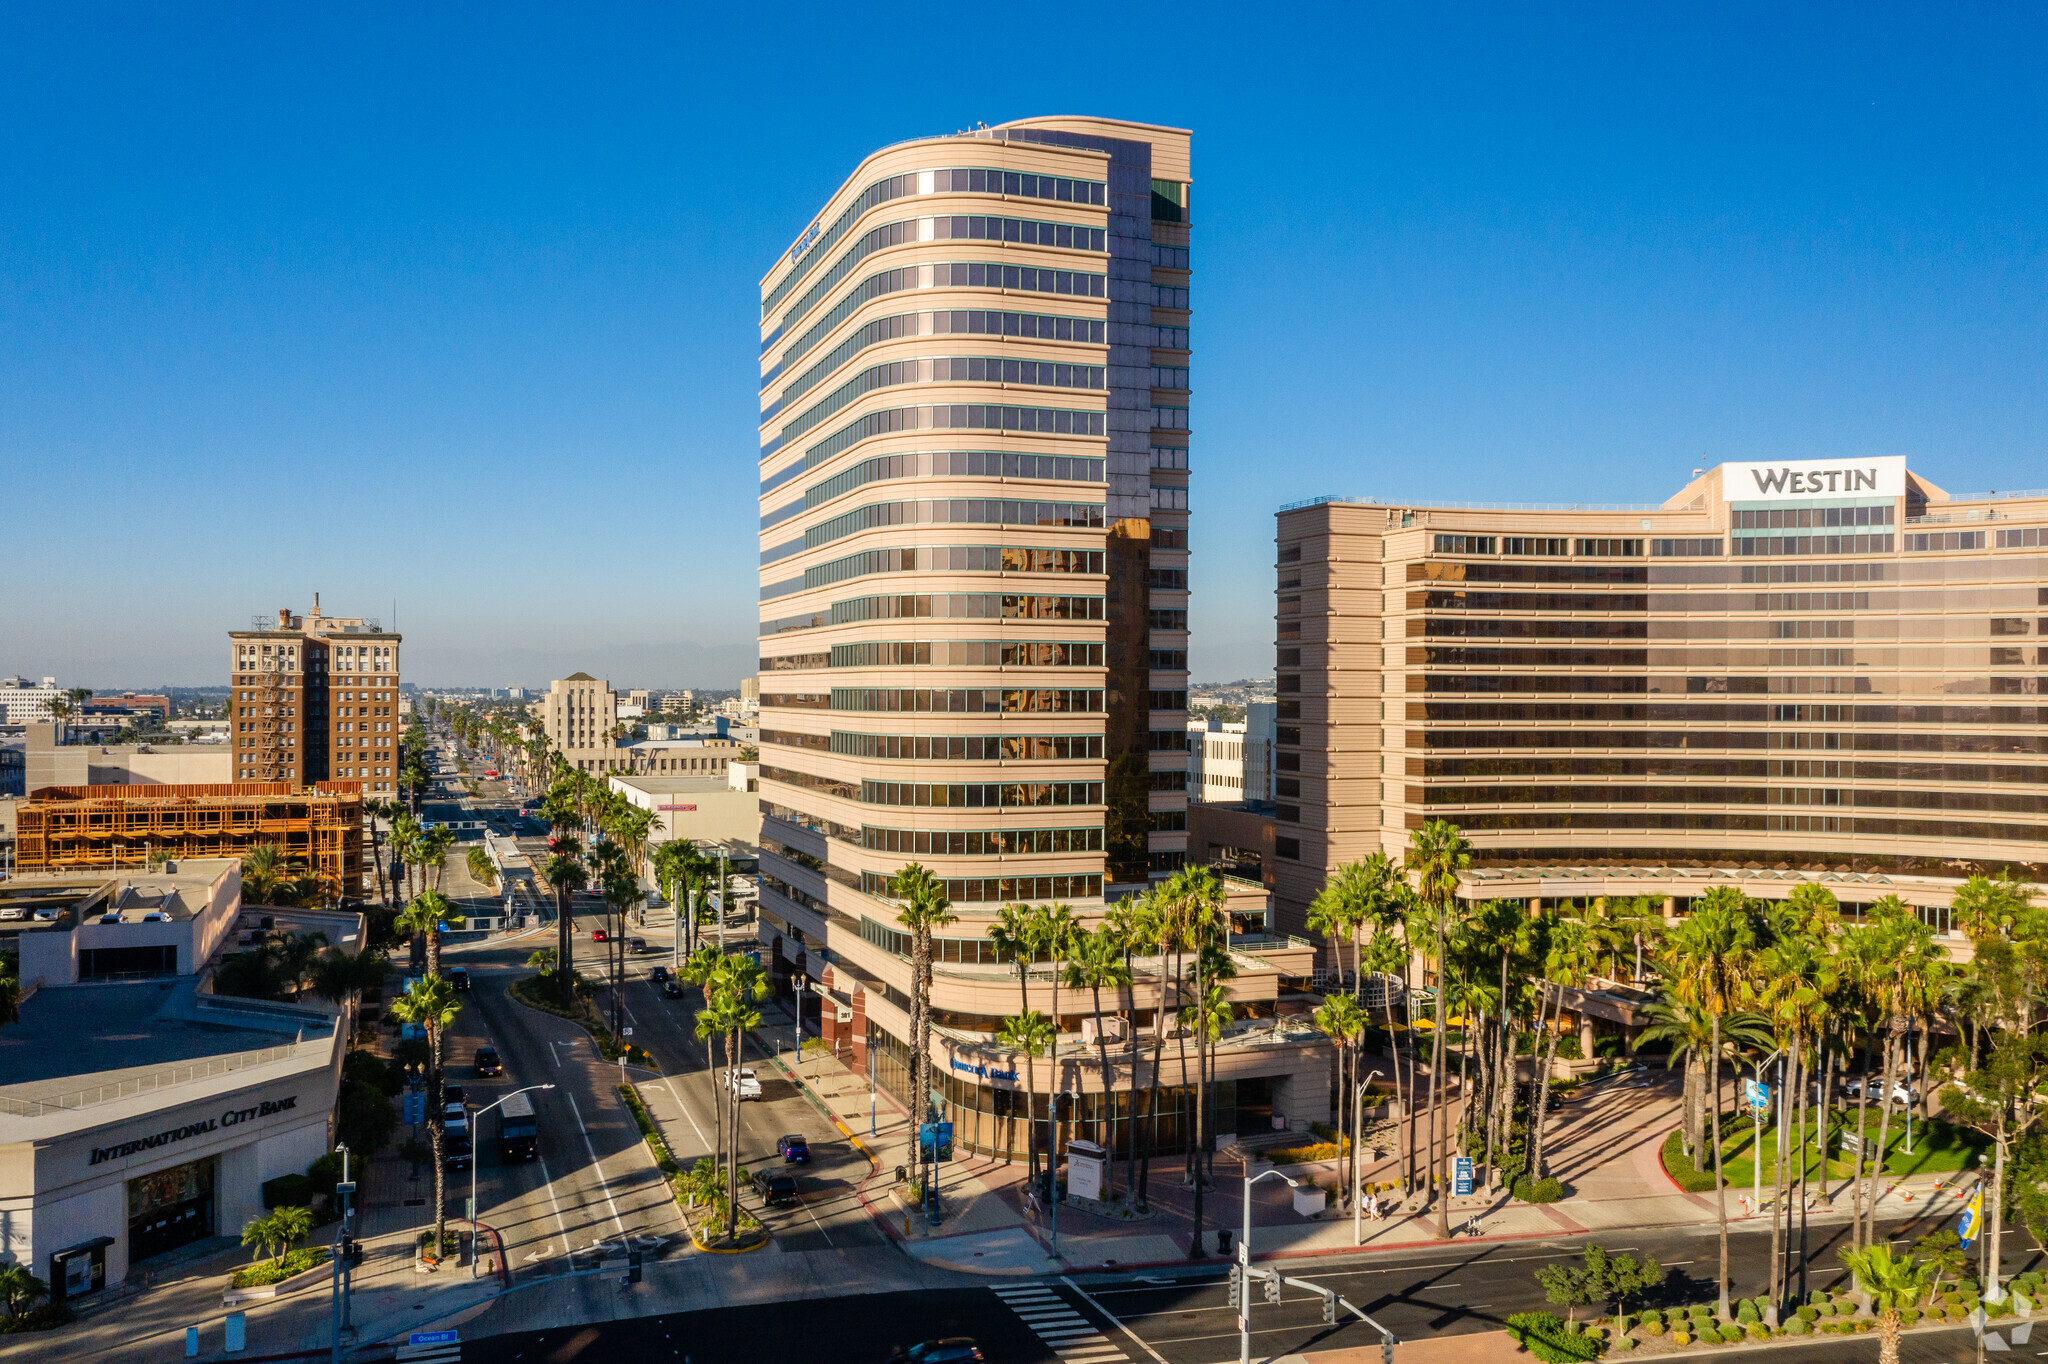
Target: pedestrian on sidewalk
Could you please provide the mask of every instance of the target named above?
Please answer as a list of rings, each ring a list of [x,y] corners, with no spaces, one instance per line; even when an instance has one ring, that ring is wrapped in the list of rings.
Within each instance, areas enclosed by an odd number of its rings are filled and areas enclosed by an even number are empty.
[[[1034,1189],[1027,1187],[1024,1195],[1025,1209],[1027,1214],[1034,1223],[1040,1220],[1039,1202]]]

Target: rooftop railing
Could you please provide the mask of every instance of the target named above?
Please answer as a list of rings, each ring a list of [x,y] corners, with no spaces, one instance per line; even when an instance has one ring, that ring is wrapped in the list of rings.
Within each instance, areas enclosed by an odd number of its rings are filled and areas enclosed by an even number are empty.
[[[0,1112],[19,1117],[38,1117],[60,1112],[73,1111],[291,1058],[299,1044],[289,1043],[276,1046],[163,1067],[116,1081],[33,1099],[0,1096]]]

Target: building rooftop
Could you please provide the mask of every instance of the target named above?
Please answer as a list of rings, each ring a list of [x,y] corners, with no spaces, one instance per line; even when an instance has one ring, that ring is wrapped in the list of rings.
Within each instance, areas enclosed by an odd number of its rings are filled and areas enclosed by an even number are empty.
[[[719,792],[732,790],[728,778],[723,775],[655,775],[616,773],[610,775],[612,781],[632,787],[647,794],[665,794],[689,792]]]
[[[195,1078],[194,1063],[206,1063],[201,1070],[224,1071],[280,1057],[279,1049],[317,1040],[325,1048],[331,1041],[336,1018],[322,1008],[198,994],[199,977],[188,976],[147,982],[45,987],[34,992],[21,1006],[19,1021],[0,1030],[0,1072],[9,1082],[0,1088],[0,1112],[20,1112],[23,1104],[68,1109]]]

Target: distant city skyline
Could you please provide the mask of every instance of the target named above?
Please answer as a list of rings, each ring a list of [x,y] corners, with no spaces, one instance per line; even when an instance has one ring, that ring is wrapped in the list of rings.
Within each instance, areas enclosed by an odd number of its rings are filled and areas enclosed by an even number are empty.
[[[756,670],[755,341],[738,322],[816,204],[877,145],[1067,108],[1195,129],[1203,264],[1196,276],[1190,665],[1196,678],[1270,673],[1275,509],[1324,492],[1416,501],[1661,502],[1705,464],[1888,453],[1959,492],[2048,481],[2048,360],[2038,300],[2048,245],[2048,141],[2033,57],[2048,37],[2043,11],[1716,8],[1708,11],[1299,10],[1257,26],[1218,6],[1176,14],[1169,61],[1150,12],[1098,16],[1088,63],[1053,64],[1020,90],[941,80],[818,108],[758,93],[791,70],[863,71],[897,60],[896,32],[813,21],[810,11],[573,14],[519,5],[473,12],[160,9],[15,11],[0,49],[0,104],[15,131],[0,157],[0,450],[15,491],[0,615],[0,669],[108,688],[216,684],[221,632],[320,590],[335,611],[400,614],[415,679],[428,687],[572,672],[725,687]]]

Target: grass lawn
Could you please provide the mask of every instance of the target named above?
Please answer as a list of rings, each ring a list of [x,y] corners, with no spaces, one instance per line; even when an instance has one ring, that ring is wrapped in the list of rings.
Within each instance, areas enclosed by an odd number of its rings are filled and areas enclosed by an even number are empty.
[[[1914,1117],[1912,1151],[1907,1152],[1903,1116],[1894,1112],[1887,1136],[1886,1173],[1894,1175],[1949,1173],[1975,1168],[1989,1144],[1985,1138],[1937,1119],[1931,1124]],[[1723,1173],[1732,1191],[1752,1187],[1756,1178],[1755,1164],[1759,1134],[1746,1115],[1723,1114]],[[1809,1110],[1805,1169],[1810,1182],[1848,1178],[1854,1171],[1854,1161],[1840,1158],[1840,1136],[1856,1130],[1853,1111],[1833,1114],[1829,1134],[1830,1158],[1823,1173],[1820,1153],[1814,1149],[1813,1119]],[[1768,1124],[1761,1129],[1762,1183],[1768,1190],[1777,1172],[1776,1128]],[[1667,1168],[1684,1185],[1683,1172],[1688,1165],[1675,1140],[1667,1144]],[[1863,1130],[1869,1144],[1874,1148],[1880,1125],[1876,1111],[1868,1112]],[[1698,1175],[1700,1190],[1712,1189],[1710,1172]]]

